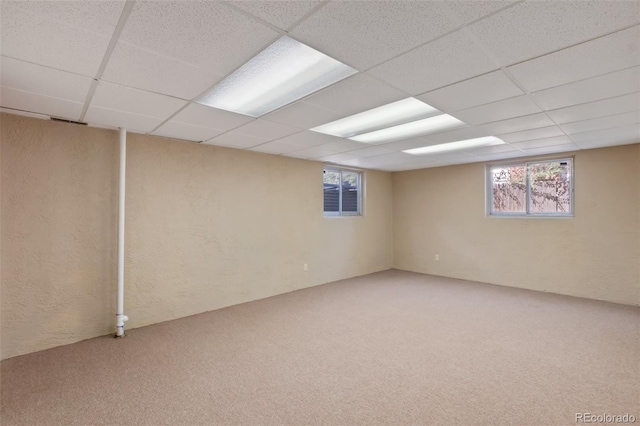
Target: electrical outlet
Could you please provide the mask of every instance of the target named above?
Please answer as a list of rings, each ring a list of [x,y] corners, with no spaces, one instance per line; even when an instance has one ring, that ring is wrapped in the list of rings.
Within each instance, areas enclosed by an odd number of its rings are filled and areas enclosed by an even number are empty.
[[[436,254],[435,257],[435,261],[439,261],[440,259],[439,258],[439,254]]]
[[[303,269],[304,271],[308,271],[308,264],[306,263],[304,264],[303,265]]]

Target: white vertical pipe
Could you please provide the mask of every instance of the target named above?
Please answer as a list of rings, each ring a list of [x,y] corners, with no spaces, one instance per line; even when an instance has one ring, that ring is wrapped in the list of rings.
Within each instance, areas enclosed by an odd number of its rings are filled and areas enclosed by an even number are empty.
[[[118,278],[117,301],[117,310],[116,317],[117,321],[116,328],[116,337],[120,337],[124,336],[124,323],[129,319],[124,313],[124,252],[125,198],[126,159],[126,129],[120,127],[119,132],[119,187],[118,194],[119,198],[118,207]]]

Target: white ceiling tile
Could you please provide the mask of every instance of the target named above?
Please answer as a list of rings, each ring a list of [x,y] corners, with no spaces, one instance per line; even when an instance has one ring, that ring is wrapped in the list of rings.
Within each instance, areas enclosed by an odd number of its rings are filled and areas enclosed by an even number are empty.
[[[564,145],[572,143],[571,139],[566,136],[560,136],[556,137],[546,138],[541,139],[525,141],[521,142],[517,142],[510,144],[519,149],[525,150],[543,147]]]
[[[634,124],[634,125],[602,130],[571,135],[571,138],[575,144],[583,148],[593,148],[597,147],[619,145],[640,142],[640,124]]]
[[[361,167],[363,166],[359,163],[365,159],[360,158],[356,158],[356,159],[342,161],[340,164],[345,166],[352,167]]]
[[[310,131],[304,131],[279,139],[279,141],[286,143],[296,145],[299,149],[315,147],[316,146],[340,142],[344,139]]]
[[[453,165],[468,162],[467,160],[460,160],[455,161],[441,161],[443,162],[435,161],[428,161],[424,160],[411,163],[399,163],[394,165],[382,166],[377,169],[389,172],[398,172],[415,170],[419,170],[428,168],[437,167],[444,165]],[[465,157],[471,159],[474,157]]]
[[[344,1],[329,3],[303,22],[293,30],[292,34],[313,47],[360,70],[364,70],[430,40],[455,28],[458,24],[449,18],[436,2],[413,1],[393,2],[370,2]]]
[[[49,120],[50,118],[48,115],[42,114],[23,111],[21,110],[5,108],[0,106],[0,112],[10,114],[40,119]],[[0,91],[2,90],[0,87]]]
[[[385,171],[396,172],[416,170],[439,167],[455,165],[467,163],[476,161],[476,157],[466,157],[463,159],[453,160],[445,161],[447,160],[437,161],[424,161],[401,165],[398,165],[386,168]]]
[[[574,106],[550,111],[547,113],[556,123],[560,124],[602,117],[603,116],[611,115],[633,111],[640,110],[640,92],[630,94]]]
[[[3,107],[32,112],[73,120],[79,120],[83,107],[83,103],[66,100],[42,95],[24,91],[6,87],[0,87],[0,105]]]
[[[372,145],[345,139],[340,139],[339,140],[326,144],[316,147],[321,148],[333,150],[335,154],[344,152],[357,150],[369,147]]]
[[[336,112],[301,101],[298,101],[261,117],[262,119],[293,126],[303,129],[308,129],[342,118],[342,115]]]
[[[541,1],[537,0],[523,2],[499,12],[468,27],[471,32],[495,55],[502,65],[509,65],[560,49],[636,24],[640,21],[640,3],[635,1]]]
[[[111,56],[103,75],[104,80],[113,82],[141,89],[186,99],[192,99],[222,79],[224,76],[211,71],[209,67],[196,65],[142,48],[128,43],[118,42]]]
[[[388,149],[394,152],[397,152],[409,149],[418,148],[439,143],[437,142],[432,142],[428,140],[424,137],[417,137],[409,139],[380,145],[379,146]]]
[[[273,154],[284,154],[293,152],[303,149],[299,146],[284,142],[280,140],[275,140],[277,141],[268,142],[264,144],[256,146],[250,149],[253,151],[266,153]]]
[[[102,60],[124,5],[124,1],[58,2],[35,1],[31,2],[13,1],[3,1],[1,19],[2,34],[1,49],[3,55],[89,76],[95,75]]]
[[[152,133],[154,135],[186,140],[198,142],[210,139],[222,133],[222,131],[210,128],[185,124],[171,120],[165,123]]]
[[[323,156],[331,155],[333,151],[325,150],[318,150],[314,148],[312,148],[291,152],[283,155],[290,157],[305,159],[316,159]]]
[[[467,156],[469,157],[460,157],[453,159],[446,159],[431,161],[427,163],[419,164],[420,168],[427,168],[447,166],[457,165],[461,164],[465,164],[477,161],[477,157]],[[415,169],[418,167],[413,167],[410,169]]]
[[[468,157],[468,158],[456,160],[444,161],[435,161],[422,164],[418,164],[414,166],[402,167],[397,168],[392,171],[404,171],[421,169],[441,167],[451,166],[472,163],[477,161],[476,157]]]
[[[230,130],[254,120],[255,118],[202,105],[193,103],[187,106],[174,116],[171,120],[180,123],[209,128],[224,131]]]
[[[473,0],[464,1],[459,0],[442,2],[444,6],[450,9],[460,24],[465,24],[495,12],[500,9],[508,6],[514,3],[514,1],[489,1],[485,0],[481,1]]]
[[[582,142],[578,146],[582,149],[592,149],[624,145],[634,144],[640,142],[640,135],[634,138],[626,137],[614,138],[607,140],[595,140]],[[640,130],[638,133],[640,134]]]
[[[559,136],[564,136],[564,134],[560,128],[556,126],[549,126],[536,129],[528,130],[512,133],[502,134],[498,134],[499,138],[508,143],[519,142],[531,140],[540,139]]]
[[[105,82],[99,82],[91,102],[91,106],[121,111],[129,113],[165,119],[184,106],[188,102],[174,98]]]
[[[532,94],[542,108],[546,110],[551,110],[565,107],[628,94],[640,91],[640,67],[635,67],[592,78],[568,84],[539,91]]]
[[[286,1],[266,0],[243,0],[239,1],[236,0],[228,2],[265,21],[282,29],[287,29],[309,12],[320,3],[320,0],[290,0]]]
[[[209,69],[213,76],[225,75],[233,71],[243,63],[278,38],[278,33],[264,25],[218,2],[205,1],[201,2],[189,1],[149,1],[135,3],[124,29],[119,40],[199,67]]]
[[[556,153],[567,152],[575,151],[581,149],[573,143],[569,143],[567,144],[552,146],[537,147],[535,148],[523,149],[525,155],[539,155]]]
[[[337,154],[331,155],[324,157],[319,158],[318,160],[320,161],[329,162],[333,162],[335,163],[348,161],[360,158],[360,157],[353,155],[350,153],[343,153],[341,154]]]
[[[378,169],[380,170],[392,173],[394,172],[398,172],[416,170],[424,169],[433,167],[437,167],[437,162],[429,162],[424,164],[419,164],[421,163],[411,165],[397,166],[387,167],[383,169]]]
[[[338,112],[346,116],[352,115],[406,98],[406,94],[366,74],[358,73],[304,99],[305,102]]]
[[[521,131],[552,126],[555,124],[543,113],[529,115],[491,123],[478,126],[478,129],[486,132],[490,135],[496,135]]]
[[[9,58],[2,57],[0,61],[0,81],[2,86],[12,88],[56,98],[69,100],[83,103],[93,80],[91,78],[49,68]]]
[[[459,111],[451,114],[455,117],[469,124],[475,125],[503,120],[515,117],[524,116],[542,111],[539,107],[535,105],[527,95],[520,96],[491,103]]]
[[[400,166],[392,168],[385,169],[386,171],[393,172],[398,172],[416,170],[448,166],[460,164],[461,163],[441,162],[428,162],[428,163],[406,166],[402,167]]]
[[[424,163],[426,159],[400,152],[394,152],[394,153],[373,157],[350,160],[345,161],[346,164],[356,167],[371,168],[376,169],[389,170],[390,168],[401,167],[405,167],[413,164]]]
[[[383,170],[378,168],[368,167],[364,167],[357,162],[362,161],[362,159],[353,159],[355,160],[351,160],[343,161],[336,164],[338,164],[345,167],[353,168],[357,168],[371,170],[390,171],[392,170]],[[319,161],[317,160],[310,160],[313,161]]]
[[[356,159],[347,160],[341,161],[333,161],[332,163],[342,166],[347,167],[353,168],[354,167],[360,167],[351,163],[360,159]],[[323,161],[321,160],[310,160],[313,161]]]
[[[478,156],[489,155],[493,154],[506,153],[513,153],[520,152],[520,156],[522,153],[513,146],[508,144],[503,144],[501,145],[497,145],[481,147],[465,150],[463,151],[467,154]]]
[[[449,162],[458,161],[474,161],[473,156],[469,154],[464,151],[453,151],[451,152],[445,152],[436,154],[422,155],[411,155],[417,159],[421,159],[424,161],[445,161]]]
[[[477,156],[474,160],[480,162],[483,161],[494,161],[507,159],[523,157],[527,155],[523,152],[518,150],[519,151],[513,151]]]
[[[369,73],[413,95],[419,94],[476,76],[498,68],[482,51],[463,31],[457,31],[369,70]],[[428,5],[433,2],[423,2]]]
[[[437,109],[448,113],[513,97],[524,94],[502,71],[498,70],[490,73],[432,91],[416,97]]]
[[[568,135],[579,133],[588,132],[633,124],[640,123],[640,110],[631,112],[593,119],[559,125],[560,127]]]
[[[272,139],[244,135],[232,132],[228,132],[203,142],[205,144],[222,146],[240,149],[244,149],[254,147],[270,141]]]
[[[147,133],[151,131],[156,127],[162,123],[163,119],[149,116],[122,111],[99,107],[91,105],[88,109],[84,119],[88,123],[112,127],[123,128],[136,133]]]
[[[450,166],[466,164],[478,162],[478,157],[464,157],[456,159],[439,161],[427,163],[423,166],[426,168],[435,167]]]
[[[480,127],[466,127],[436,134],[426,135],[422,138],[430,142],[437,143],[444,143],[457,141],[470,139],[487,136],[492,136],[493,134]]]
[[[373,146],[365,148],[349,151],[348,153],[359,158],[364,158],[393,153],[394,151],[390,149],[377,145],[379,146]]]
[[[321,145],[293,152],[289,155],[294,157],[312,159],[324,157],[335,154],[342,153],[362,148],[366,146],[366,144],[356,142],[344,139],[339,141]]]
[[[90,2],[64,1],[12,1],[3,0],[2,5],[2,10],[3,14],[8,11],[12,12],[16,10],[32,15],[41,16],[56,22],[71,26],[88,30],[100,34],[111,36],[114,30],[125,4],[125,0],[93,0]]]
[[[446,153],[435,155],[425,155],[419,156],[404,154],[414,158],[409,161],[405,160],[401,161],[383,163],[381,167],[386,170],[395,171],[408,170],[412,170],[431,167],[435,167],[469,163],[478,160],[474,157],[459,151],[459,152]]]
[[[290,126],[261,119],[256,119],[233,130],[234,133],[261,138],[269,140],[277,139],[296,133],[300,132],[301,129]]]
[[[640,65],[640,25],[634,27],[528,61],[516,65],[508,68],[512,74],[523,86],[527,91],[536,91],[580,80],[635,66]]]

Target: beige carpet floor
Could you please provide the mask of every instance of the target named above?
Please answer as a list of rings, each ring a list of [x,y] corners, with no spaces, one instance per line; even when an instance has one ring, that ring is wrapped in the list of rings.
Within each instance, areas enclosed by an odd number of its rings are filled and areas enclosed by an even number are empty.
[[[129,330],[125,339],[103,337],[6,360],[1,363],[1,423],[5,425],[375,425],[433,424],[446,425],[536,425],[575,424],[576,412],[620,414],[631,413],[640,421],[640,308],[392,270],[312,288],[139,329]]]

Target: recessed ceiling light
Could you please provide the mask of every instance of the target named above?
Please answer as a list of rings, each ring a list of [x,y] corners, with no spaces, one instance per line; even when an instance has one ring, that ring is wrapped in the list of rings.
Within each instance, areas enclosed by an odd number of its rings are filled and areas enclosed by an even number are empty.
[[[283,36],[222,81],[196,102],[221,109],[251,116],[258,117],[343,79],[358,71],[322,53],[286,36]]]
[[[348,139],[365,143],[382,143],[396,141],[457,127],[465,125],[465,123],[447,114],[442,114],[436,116],[407,123],[363,134]]]
[[[442,144],[428,146],[414,149],[404,150],[403,152],[414,155],[424,155],[471,148],[505,144],[502,140],[493,136],[485,137],[459,141]]]
[[[402,100],[385,105],[310,129],[313,131],[334,136],[347,138],[385,128],[418,120],[443,113],[429,105],[414,98],[407,98]]]

